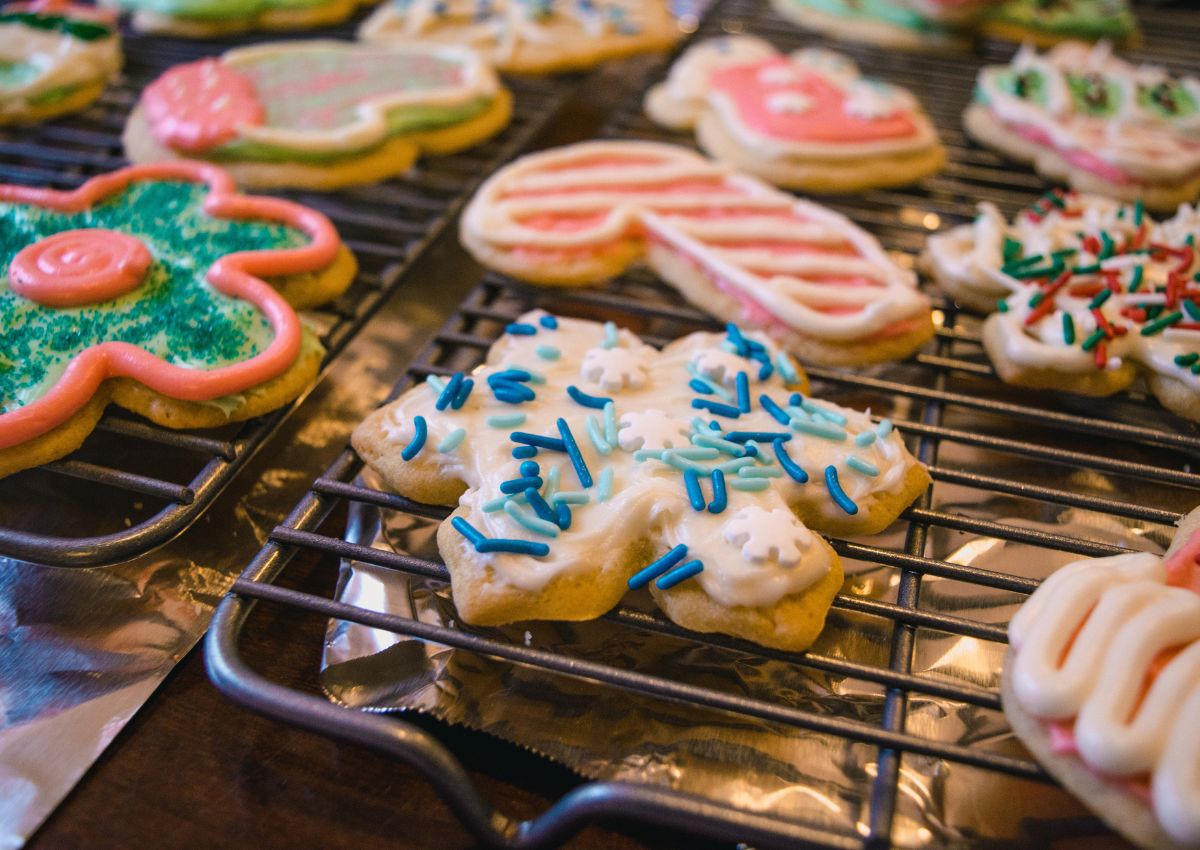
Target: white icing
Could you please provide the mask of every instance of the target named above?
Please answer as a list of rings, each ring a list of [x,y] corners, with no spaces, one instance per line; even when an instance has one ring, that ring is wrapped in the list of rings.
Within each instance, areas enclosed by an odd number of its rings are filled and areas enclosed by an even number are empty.
[[[37,70],[29,80],[17,85],[0,87],[0,116],[8,112],[23,113],[27,108],[27,101],[58,88],[108,81],[116,77],[123,62],[118,35],[91,41],[76,39],[65,33],[43,30],[16,23],[0,23],[0,62],[30,64]],[[15,4],[11,11],[17,11]]]
[[[903,89],[882,84],[875,81],[861,80],[852,84],[847,91],[847,99],[844,106],[845,112],[852,116],[865,119],[886,118],[896,113],[914,109],[916,104],[911,95]]]
[[[1153,807],[1158,818],[1171,837],[1188,847],[1200,847],[1200,728],[1195,723],[1200,714],[1200,595],[1182,587],[1167,586],[1163,558],[1146,552],[1071,563],[1046,580],[1013,618],[1008,632],[1016,658],[1010,672],[1014,691],[1023,708],[1044,720],[1075,720],[1074,731],[1079,757],[1094,770],[1112,777],[1136,777],[1150,773]],[[1156,657],[1172,647],[1182,650],[1164,665],[1143,696],[1143,688]]]
[[[814,105],[813,98],[798,92],[781,92],[768,95],[766,105],[769,110],[777,113],[802,114],[811,111]]]
[[[1000,121],[1010,126],[1025,125],[1045,135],[1054,149],[1066,155],[1092,156],[1140,181],[1161,183],[1192,175],[1200,168],[1200,112],[1172,120],[1142,106],[1136,96],[1139,83],[1152,85],[1168,77],[1163,69],[1147,66],[1136,67],[1113,56],[1109,44],[1102,42],[1092,47],[1079,42],[1063,42],[1041,56],[1027,44],[1015,56],[1010,66],[986,66],[979,74],[978,85],[987,98],[988,109]],[[1067,74],[1093,73],[1115,84],[1120,93],[1117,114],[1111,117],[1089,115],[1075,110],[1067,82]],[[1041,74],[1047,101],[1045,106],[1006,92],[997,80],[1010,69],[1035,70]],[[1200,93],[1200,81],[1186,77],[1182,83],[1189,92]]]
[[[856,340],[873,335],[900,321],[923,318],[928,312],[928,300],[917,291],[915,275],[893,263],[876,240],[841,215],[718,165],[691,151],[675,146],[641,142],[592,142],[526,156],[497,172],[481,187],[463,214],[463,230],[497,250],[603,250],[616,240],[638,240],[646,234],[738,294],[755,302],[785,326],[827,340]],[[527,220],[556,216],[568,219],[586,214],[597,214],[582,226],[549,230],[526,225]],[[813,250],[813,244],[845,249],[839,252]],[[860,278],[862,285],[841,285],[839,279]],[[661,189],[664,185],[686,181],[687,188]],[[729,244],[738,240],[752,243],[744,248]]]
[[[836,465],[845,492],[860,504],[871,495],[901,493],[906,474],[916,463],[894,431],[865,448],[855,444],[854,435],[876,427],[864,413],[823,405],[847,418],[845,440],[823,439],[792,430],[787,452],[812,478],[803,486],[785,475],[765,479],[770,485],[759,493],[736,489],[731,483],[747,477],[728,471],[728,506],[723,513],[693,510],[679,470],[653,458],[636,460],[633,451],[668,447],[691,448],[694,416],[702,426],[715,417],[692,407],[689,366],[701,352],[719,351],[724,335],[699,333],[677,340],[651,359],[646,385],[612,396],[619,429],[618,444],[605,455],[588,435],[589,416],[598,432],[603,431],[603,411],[581,406],[567,395],[566,386],[574,384],[587,394],[604,395],[604,388],[579,376],[584,355],[600,346],[605,332],[599,323],[561,318],[555,331],[536,325],[542,313],[531,313],[521,319],[539,327],[536,336],[506,335],[491,348],[486,363],[475,372],[475,390],[460,410],[435,411],[438,392],[429,386],[417,387],[392,404],[382,421],[385,437],[400,452],[412,438],[415,415],[426,418],[428,435],[424,449],[410,462],[431,474],[461,478],[469,487],[459,502],[467,520],[486,536],[548,542],[551,552],[545,559],[505,553],[480,556],[499,580],[525,592],[538,593],[554,576],[594,572],[603,559],[619,559],[636,540],[651,539],[660,554],[680,542],[688,546],[688,558],[699,558],[706,567],[694,581],[720,605],[766,606],[802,590],[829,572],[827,548],[815,544],[787,507],[794,503],[815,515],[846,521],[847,515],[833,503],[822,480],[825,466]],[[484,512],[483,506],[500,495],[500,482],[517,477],[521,461],[511,457],[513,430],[558,437],[557,418],[566,419],[596,484],[583,489],[567,456],[543,449],[535,458],[544,478],[558,468],[558,491],[585,491],[591,501],[573,506],[572,526],[553,540],[525,529],[503,510]],[[486,376],[510,367],[535,368],[546,381],[529,385],[537,394],[536,400],[516,406],[498,401],[487,388]],[[762,410],[756,398],[766,392],[786,406],[790,394],[777,372],[755,385],[753,410],[735,419],[721,419],[724,430],[790,431]],[[436,452],[438,443],[458,428],[465,429],[467,437],[451,453]],[[488,416],[522,413],[526,419],[516,427],[487,426]],[[608,467],[615,478],[610,499],[598,502],[600,475]],[[878,476],[862,475],[845,464],[854,455],[879,468]],[[538,361],[535,348],[547,343],[562,352],[556,361]],[[769,444],[752,467],[780,469]],[[738,517],[746,539],[726,540],[727,525]],[[618,347],[634,349],[642,345],[633,334],[622,330]],[[765,345],[773,360],[778,350],[762,335],[747,331],[747,337]],[[701,485],[706,501],[713,498],[712,481],[705,473]],[[760,364],[743,359],[743,368],[752,372]],[[732,459],[725,454],[705,466]]]

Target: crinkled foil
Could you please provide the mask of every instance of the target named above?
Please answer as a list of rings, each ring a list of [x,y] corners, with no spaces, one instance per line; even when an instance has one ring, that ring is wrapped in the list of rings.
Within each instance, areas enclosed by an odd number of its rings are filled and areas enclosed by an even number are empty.
[[[667,786],[853,837],[867,832],[870,790],[879,754],[876,746],[653,698],[336,620],[328,628],[321,679],[329,697],[340,704],[373,711],[419,711],[498,736],[560,762],[588,778],[626,780]],[[601,620],[583,623],[533,623],[498,629],[476,629],[456,621],[447,586],[357,561],[343,563],[337,598],[355,605],[494,636],[554,653],[704,686],[826,715],[881,723],[887,692],[879,685],[755,655],[706,646]],[[1024,847],[1054,838],[1085,838],[1091,848],[1116,840],[1076,801],[1055,787],[924,756],[902,757],[893,841],[900,847]],[[1119,520],[1099,514],[939,482],[931,508],[1148,551],[1162,551],[1171,529]],[[998,710],[914,692],[908,702],[906,731],[934,740],[1026,757]],[[911,669],[917,675],[960,685],[997,689],[1005,646],[999,643],[919,628]],[[1079,556],[933,527],[924,553],[932,558],[1039,579]],[[884,618],[834,609],[813,651],[875,667],[888,667],[894,623]],[[1023,596],[950,579],[923,577],[920,607],[998,626],[1007,623]],[[434,520],[363,507],[353,512],[348,537],[378,548],[438,560]],[[1088,489],[1118,487],[1091,473],[1018,459],[1005,461],[963,445],[944,443],[939,462],[1021,480]],[[900,571],[870,563],[847,561],[845,593],[866,599],[895,601]],[[904,522],[865,543],[903,552]],[[650,611],[655,608],[645,592],[630,595],[627,604]],[[1136,503],[1140,493],[1126,489],[1123,495]],[[968,420],[953,425],[971,430]]]

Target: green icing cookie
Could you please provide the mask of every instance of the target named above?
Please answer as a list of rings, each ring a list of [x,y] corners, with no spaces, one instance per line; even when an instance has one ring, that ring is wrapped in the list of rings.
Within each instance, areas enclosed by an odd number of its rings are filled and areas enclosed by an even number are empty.
[[[1116,114],[1121,106],[1123,95],[1122,90],[1112,81],[1100,75],[1094,74],[1080,75],[1066,74],[1066,80],[1075,108],[1081,113],[1098,117],[1109,117]]]
[[[184,19],[215,22],[245,20],[275,9],[285,10],[306,9],[326,5],[330,0],[117,0],[121,7],[134,12],[145,12]]]
[[[304,233],[283,225],[213,218],[201,209],[209,190],[202,184],[168,181],[139,181],[87,211],[65,214],[28,205],[0,203],[0,324],[5,330],[0,336],[0,414],[19,408],[41,396],[57,380],[72,358],[89,347],[108,341],[123,341],[140,347],[172,364],[196,368],[211,368],[239,362],[264,350],[274,337],[269,322],[252,304],[220,294],[204,278],[210,266],[220,258],[239,251],[298,247],[310,241]],[[150,251],[155,261],[143,283],[134,291],[109,301],[76,308],[50,308],[12,293],[7,276],[12,259],[21,249],[55,233],[81,228],[104,228],[136,236]]]
[[[992,20],[1032,30],[1067,36],[1077,36],[1093,40],[1105,37],[1119,39],[1130,35],[1137,30],[1136,21],[1125,0],[1009,0],[990,13],[988,17]]]

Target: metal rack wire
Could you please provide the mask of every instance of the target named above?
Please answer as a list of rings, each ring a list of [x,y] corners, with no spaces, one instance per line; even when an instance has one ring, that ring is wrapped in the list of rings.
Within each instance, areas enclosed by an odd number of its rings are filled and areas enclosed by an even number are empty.
[[[286,416],[291,406],[242,425],[193,433],[164,429],[112,408],[79,453],[0,481],[0,555],[56,566],[87,567],[126,561],[165,543],[193,523]],[[401,282],[405,271],[437,237],[481,179],[524,147],[551,117],[576,80],[526,79],[509,81],[515,95],[514,120],[503,133],[483,145],[454,156],[425,159],[403,178],[331,194],[292,191],[289,196],[328,215],[360,263],[359,275],[345,296],[309,314],[327,350],[326,364],[337,355],[379,305]],[[72,188],[92,175],[124,165],[120,134],[141,89],[171,65],[193,60],[257,38],[249,35],[224,43],[190,41],[125,33],[126,66],[120,85],[109,88],[98,104],[80,115],[34,128],[0,128],[0,181]],[[322,35],[352,38],[352,29],[347,25]],[[63,532],[60,516],[72,515],[71,533]],[[107,506],[99,517],[85,509],[90,504]],[[73,507],[64,510],[63,489],[69,490]],[[63,478],[75,479],[64,489]]]
[[[206,645],[210,676],[234,700],[257,711],[391,755],[421,770],[476,837],[490,845],[523,848],[550,845],[597,819],[638,820],[756,846],[885,847],[892,845],[903,759],[924,756],[1032,781],[1049,781],[1036,763],[1001,752],[949,743],[907,723],[911,700],[929,695],[991,710],[1001,707],[995,690],[913,670],[916,646],[930,635],[966,636],[1001,646],[1007,639],[1003,625],[937,606],[921,595],[930,578],[1021,594],[1032,592],[1037,581],[931,555],[931,537],[958,532],[1059,552],[1101,557],[1124,549],[1091,535],[1059,533],[984,512],[961,510],[945,495],[970,491],[1049,515],[1073,509],[1120,523],[1164,529],[1200,499],[1200,475],[1191,470],[1200,448],[1196,429],[1135,395],[1097,401],[1013,389],[998,382],[981,349],[977,321],[945,303],[934,345],[910,361],[869,370],[809,368],[819,393],[838,402],[890,414],[912,449],[930,469],[935,485],[902,515],[901,545],[834,539],[840,556],[893,569],[895,594],[883,600],[841,593],[834,610],[878,619],[891,631],[886,664],[833,654],[775,652],[722,636],[691,634],[660,616],[621,606],[603,618],[608,628],[648,631],[876,685],[883,693],[878,723],[728,692],[689,680],[687,669],[657,676],[352,605],[319,593],[282,587],[276,582],[301,551],[377,565],[433,582],[449,581],[442,563],[331,536],[323,523],[345,504],[367,505],[414,516],[441,519],[448,512],[364,486],[357,477],[363,464],[349,448],[315,483],[244,573],[218,612]],[[876,747],[876,770],[863,789],[866,811],[860,833],[847,833],[740,809],[663,788],[612,782],[587,782],[533,820],[520,822],[492,810],[447,749],[428,733],[396,719],[335,706],[320,696],[287,688],[249,668],[241,652],[244,624],[258,602],[376,628],[649,697],[773,722]],[[1038,177],[964,141],[957,123],[980,58],[908,56],[856,48],[861,64],[921,94],[950,150],[951,165],[912,190],[886,190],[829,203],[867,225],[892,249],[915,252],[929,231],[970,218],[976,199],[989,198],[1012,210],[1045,188]],[[478,364],[508,321],[533,305],[561,314],[616,320],[655,345],[713,324],[712,319],[685,305],[648,274],[634,271],[602,289],[552,293],[488,273],[397,387]],[[707,17],[699,34],[746,31],[766,36],[785,49],[810,40],[767,12],[763,0],[728,0]],[[1179,16],[1157,10],[1144,16],[1149,51],[1188,70],[1197,60],[1183,48],[1196,34]],[[613,119],[611,136],[678,140],[645,121],[636,102]],[[998,58],[1007,48],[988,43],[984,57]],[[1090,822],[1076,826],[1086,833],[1101,828]]]

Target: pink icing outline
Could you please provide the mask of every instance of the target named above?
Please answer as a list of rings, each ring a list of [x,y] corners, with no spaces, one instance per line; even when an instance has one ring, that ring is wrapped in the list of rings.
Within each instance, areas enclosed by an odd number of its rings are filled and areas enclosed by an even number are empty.
[[[9,279],[12,290],[23,297],[49,307],[74,307],[112,299],[131,291],[140,285],[153,261],[152,255],[141,241],[127,234],[104,229],[95,228],[62,231],[23,248],[14,258],[9,268]],[[83,254],[79,266],[71,265],[71,256],[63,257],[61,252],[76,253],[90,246],[101,250]]]
[[[170,68],[143,90],[142,101],[153,136],[159,143],[176,150],[188,153],[201,153],[236,139],[240,126],[260,126],[264,120],[264,110],[253,83],[218,59],[210,57]],[[195,91],[205,89],[205,97],[195,97]]]
[[[286,200],[238,195],[233,179],[224,171],[211,165],[181,161],[128,167],[90,179],[72,192],[0,184],[0,201],[31,205],[65,213],[82,212],[138,180],[177,180],[206,183],[210,191],[202,207],[211,216],[229,219],[262,219],[282,223],[307,233],[313,241],[299,248],[236,252],[216,260],[205,278],[222,294],[250,302],[266,315],[276,336],[266,350],[242,362],[209,370],[199,370],[172,365],[132,344],[111,341],[88,348],[75,357],[48,393],[24,407],[0,415],[0,449],[15,446],[41,436],[69,419],[89,402],[107,378],[131,377],[155,391],[180,400],[205,401],[247,390],[283,374],[297,359],[301,344],[301,326],[296,312],[261,276],[272,277],[316,271],[328,267],[336,257],[341,240],[325,215]]]

